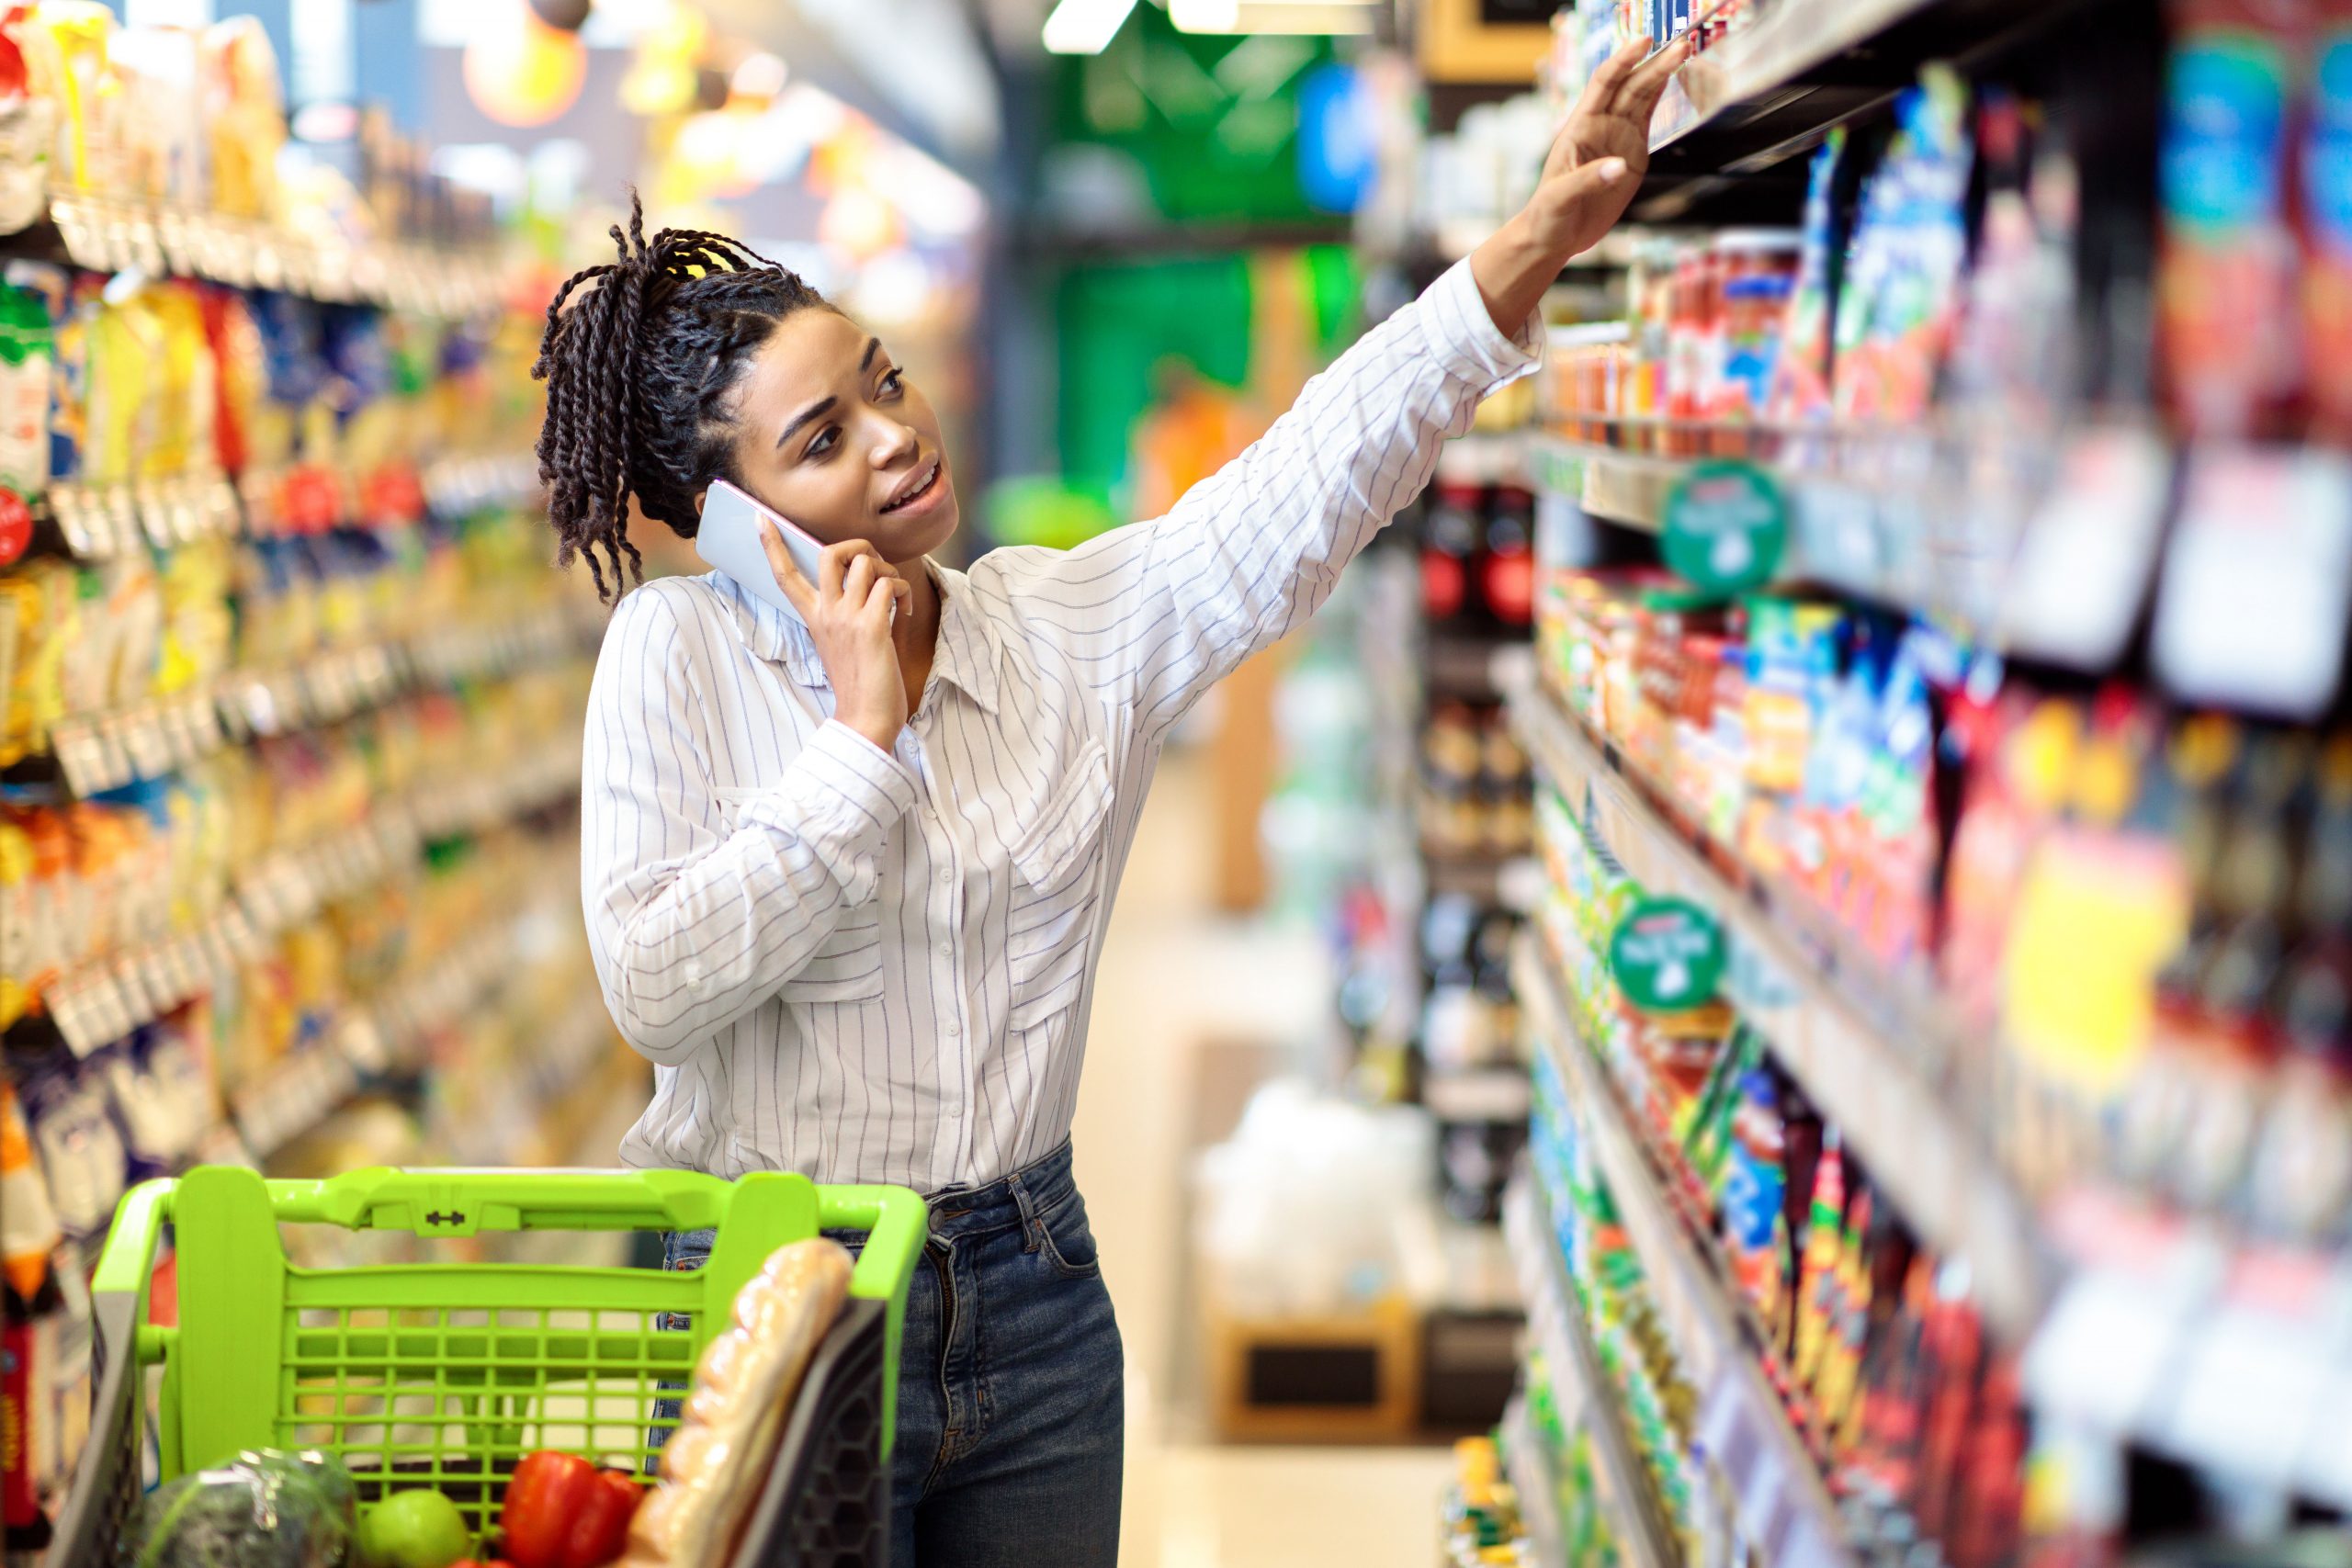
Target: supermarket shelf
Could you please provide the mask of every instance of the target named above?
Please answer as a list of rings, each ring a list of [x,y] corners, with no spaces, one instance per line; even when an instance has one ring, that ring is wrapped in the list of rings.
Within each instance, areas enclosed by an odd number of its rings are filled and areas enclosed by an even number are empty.
[[[2048,1299],[2053,1277],[2030,1207],[2000,1170],[1951,1082],[1961,1043],[1930,996],[1879,965],[1808,904],[1743,874],[1727,848],[1697,840],[1659,804],[1669,799],[1530,677],[1510,694],[1511,712],[1536,766],[1560,788],[1635,881],[1650,890],[1686,897],[1717,915],[1752,978],[1738,998],[1742,1016],[1770,1042],[1776,1056],[1842,1132],[1917,1233],[1937,1250],[1969,1260],[1977,1294],[1996,1328],[2014,1339],[2031,1327]]]
[[[1530,856],[1438,851],[1425,845],[1422,851],[1428,893],[1431,896],[1466,897],[1483,904],[1516,908],[1532,907],[1528,894],[1532,883],[1541,884],[1541,865]]]
[[[1521,1400],[1514,1398],[1500,1424],[1508,1475],[1517,1498],[1519,1514],[1533,1562],[1543,1568],[1567,1568],[1559,1511],[1556,1467],[1548,1443],[1535,1428]]]
[[[1915,79],[1919,66],[1932,60],[1969,61],[1999,51],[2069,8],[2048,0],[1789,0],[1753,16],[1754,23],[1693,58],[1679,73],[1652,127],[1653,159],[1634,215],[1644,222],[1673,222],[1711,195],[1737,192],[1743,176],[1752,176],[1816,145],[1829,129],[1877,109]]]
[[[362,824],[300,849],[279,852],[242,875],[229,901],[192,931],[85,964],[46,988],[47,1013],[75,1056],[82,1056],[154,1021],[209,990],[220,974],[264,953],[268,937],[311,919],[327,903],[405,873],[418,864],[424,843],[524,815],[571,797],[578,784],[578,750],[562,745],[506,774],[438,782],[407,799],[382,805]],[[391,1050],[403,1036],[395,1029],[384,1035]]]
[[[1427,639],[1424,659],[1424,679],[1430,696],[1475,702],[1494,702],[1502,694],[1500,671],[1510,669],[1514,651],[1529,648],[1526,637],[1489,639],[1432,632]]]
[[[410,642],[376,642],[322,653],[300,665],[277,671],[236,671],[206,686],[95,716],[69,716],[51,727],[49,753],[68,788],[83,798],[140,781],[160,779],[210,752],[251,739],[336,723],[415,690],[514,671],[591,647],[599,623],[583,610],[564,607],[543,610],[502,624],[450,626]]]
[[[1672,1568],[1681,1561],[1669,1531],[1652,1505],[1650,1484],[1629,1438],[1626,1419],[1612,1387],[1605,1377],[1571,1285],[1548,1206],[1538,1183],[1524,1172],[1504,1193],[1504,1230],[1528,1307],[1530,1328],[1541,1343],[1566,1419],[1571,1400],[1583,1426],[1589,1433],[1627,1568]],[[1530,1427],[1525,1434],[1534,1453],[1548,1456],[1549,1447]],[[1555,1546],[1552,1555],[1538,1557],[1547,1566],[1565,1563]]]
[[[1516,1065],[1476,1067],[1431,1073],[1423,1082],[1420,1101],[1436,1120],[1448,1123],[1487,1123],[1520,1125],[1526,1122],[1532,1106],[1532,1088],[1525,1071]]]
[[[483,1005],[514,967],[517,911],[508,909],[490,918],[473,939],[458,942],[418,976],[395,983],[380,1003],[355,1008],[330,1037],[281,1061],[232,1103],[232,1122],[248,1153],[262,1163],[318,1129],[372,1078],[423,1067],[424,1036]],[[589,996],[550,1032],[528,1068],[496,1102],[546,1104],[583,1080],[600,1059],[613,1034],[600,998]],[[499,1146],[479,1140],[458,1151],[459,1162],[489,1166],[503,1163]]]
[[[277,500],[288,474],[280,469],[250,469],[234,478],[208,469],[110,484],[62,481],[51,484],[35,502],[37,514],[46,519],[69,554],[85,560],[107,560],[149,549],[167,549],[211,537],[267,536],[289,531]],[[537,492],[537,457],[525,453],[443,458],[425,466],[415,477],[427,508],[444,516],[458,515],[493,503],[520,502]],[[353,472],[326,469],[339,495],[348,498],[364,492],[361,478]]]
[[[1597,1162],[1690,1382],[1702,1393],[1702,1438],[1723,1468],[1739,1501],[1741,1523],[1763,1547],[1766,1560],[1792,1568],[1848,1562],[1838,1513],[1811,1451],[1791,1419],[1765,1369],[1766,1342],[1753,1314],[1736,1294],[1719,1252],[1679,1213],[1666,1176],[1600,1065],[1572,1030],[1570,1010],[1535,935],[1523,934],[1513,958],[1519,994],[1531,1011],[1538,1047],[1550,1053],[1593,1141]]]
[[[1530,436],[1527,468],[1539,488],[1577,500],[1588,514],[1628,527],[1656,534],[1661,527],[1667,495],[1690,465],[1684,462],[1572,442],[1545,432]]]
[[[46,219],[15,234],[0,237],[0,253],[61,260],[95,271],[115,273],[135,268],[149,275],[197,277],[238,288],[284,291],[331,302],[375,304],[403,311],[454,318],[497,306],[502,293],[501,271],[494,251],[458,249],[419,242],[379,241],[358,243],[211,212],[78,194],[52,194]]]

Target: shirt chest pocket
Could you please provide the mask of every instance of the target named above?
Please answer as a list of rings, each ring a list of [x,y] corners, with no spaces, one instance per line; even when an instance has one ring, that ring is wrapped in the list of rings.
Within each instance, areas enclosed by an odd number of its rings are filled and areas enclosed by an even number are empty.
[[[1107,750],[1100,741],[1091,743],[1011,847],[1013,883],[1007,945],[1011,987],[1010,1027],[1015,1032],[1035,1027],[1075,1003],[1084,987],[1102,891],[1101,851],[1114,795]]]
[[[870,901],[862,907],[842,911],[839,920],[802,967],[778,989],[778,996],[786,1002],[806,1004],[853,1003],[880,1000],[885,989],[882,933],[879,901]],[[714,788],[720,807],[724,830],[731,830],[741,806],[766,793],[760,788]]]

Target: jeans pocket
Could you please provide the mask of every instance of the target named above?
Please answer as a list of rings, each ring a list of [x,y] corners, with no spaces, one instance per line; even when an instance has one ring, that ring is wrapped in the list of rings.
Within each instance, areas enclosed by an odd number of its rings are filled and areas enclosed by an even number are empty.
[[[1073,1188],[1065,1198],[1039,1211],[1035,1219],[1041,1254],[1055,1275],[1066,1280],[1091,1280],[1102,1273],[1099,1254],[1083,1200]]]

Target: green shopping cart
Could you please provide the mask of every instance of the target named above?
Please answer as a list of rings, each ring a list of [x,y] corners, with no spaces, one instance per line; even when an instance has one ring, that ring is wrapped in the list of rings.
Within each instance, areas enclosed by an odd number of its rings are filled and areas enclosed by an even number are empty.
[[[62,1512],[49,1562],[69,1568],[114,1568],[140,1505],[150,1370],[161,1368],[155,1438],[165,1480],[256,1447],[323,1449],[342,1458],[366,1503],[405,1486],[433,1486],[459,1503],[478,1535],[495,1520],[505,1474],[531,1450],[560,1447],[650,1469],[665,1384],[683,1383],[741,1289],[776,1247],[831,1228],[868,1232],[842,1314],[813,1357],[731,1568],[880,1568],[888,1561],[889,1468],[900,1327],[909,1278],[927,1229],[927,1208],[915,1192],[893,1187],[820,1187],[796,1174],[757,1173],[732,1183],[697,1173],[365,1169],[318,1181],[267,1180],[243,1168],[200,1168],[176,1180],[144,1183],[125,1198],[93,1284],[99,1372],[92,1436]],[[448,1261],[308,1269],[289,1263],[279,1227],[304,1224],[410,1234],[430,1244],[501,1231],[716,1230],[707,1264],[692,1271]],[[147,1285],[167,1223],[177,1256],[178,1324],[150,1323]]]

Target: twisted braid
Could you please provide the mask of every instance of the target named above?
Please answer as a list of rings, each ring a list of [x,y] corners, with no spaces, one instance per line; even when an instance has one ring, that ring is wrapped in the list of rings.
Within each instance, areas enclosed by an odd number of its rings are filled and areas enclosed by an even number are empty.
[[[601,599],[613,600],[643,575],[641,556],[628,533],[631,503],[683,537],[692,537],[698,525],[697,500],[711,479],[736,479],[731,396],[746,362],[787,315],[827,303],[805,281],[728,236],[704,231],[663,230],[646,242],[641,204],[633,194],[629,226],[611,228],[617,261],[586,268],[566,280],[550,303],[534,376],[548,384],[546,414],[537,450],[562,566],[584,555]]]

